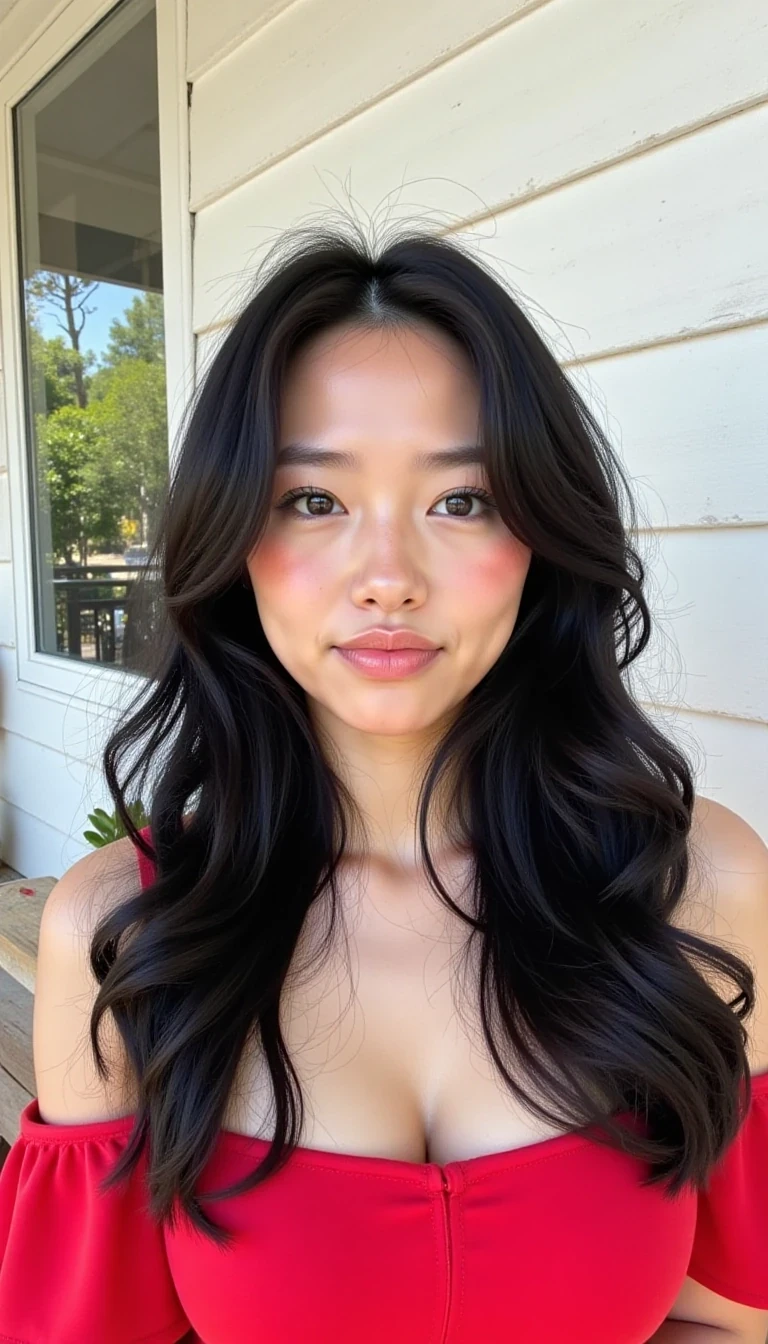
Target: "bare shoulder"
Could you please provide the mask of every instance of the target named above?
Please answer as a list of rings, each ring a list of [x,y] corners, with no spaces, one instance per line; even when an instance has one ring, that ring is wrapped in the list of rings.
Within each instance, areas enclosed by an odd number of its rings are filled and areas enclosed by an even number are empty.
[[[129,1078],[123,1043],[109,1012],[101,1023],[99,1040],[111,1071],[110,1081],[102,1082],[96,1070],[89,1035],[90,1015],[99,987],[90,965],[89,950],[93,931],[104,916],[138,890],[137,854],[129,836],[87,854],[70,867],[53,887],[45,903],[40,923],[33,1016],[33,1054],[38,1101],[42,1120],[53,1124],[94,1122],[125,1114],[134,1107],[135,1093]]]
[[[692,839],[722,871],[729,871],[741,886],[753,886],[752,879],[764,877],[768,860],[768,846],[755,829],[739,814],[721,803],[699,795],[696,799],[693,811]]]
[[[768,902],[768,846],[755,829],[740,815],[721,803],[699,796],[695,800],[690,838],[693,864],[685,908],[692,918],[707,917],[716,921],[724,933],[726,923],[733,918],[741,922],[747,913],[757,916],[765,915]]]
[[[752,1072],[768,1070],[768,846],[755,829],[741,816],[721,803],[699,796],[695,803],[690,839],[692,864],[690,879],[683,902],[676,915],[676,923],[703,936],[717,941],[749,962],[755,975],[757,1000],[754,1012],[745,1025],[749,1034],[748,1052]],[[734,993],[729,981],[728,994]]]
[[[88,853],[72,865],[54,885],[46,900],[41,920],[41,936],[44,929],[84,925],[90,934],[102,917],[123,900],[135,893],[139,879],[137,854],[131,839],[126,836]]]
[[[676,923],[725,946],[751,964],[755,977],[756,995],[755,1011],[743,1022],[748,1034],[747,1055],[752,1074],[768,1071],[768,847],[752,826],[739,814],[720,803],[699,796],[695,803],[691,835],[692,871],[684,902],[676,913]],[[724,1338],[764,1340],[768,1314],[720,1295],[687,1276],[667,1319],[688,1323],[695,1332],[696,1325],[707,1325],[725,1332]],[[728,998],[734,994],[734,986],[728,981]]]

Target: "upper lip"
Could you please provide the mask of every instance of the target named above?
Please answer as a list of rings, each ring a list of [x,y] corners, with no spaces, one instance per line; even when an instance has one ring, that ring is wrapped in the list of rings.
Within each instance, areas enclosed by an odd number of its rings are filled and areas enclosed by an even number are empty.
[[[379,627],[362,632],[337,646],[344,648],[369,648],[386,650],[407,649],[422,649],[431,650],[441,647],[433,641],[406,628],[395,630],[390,630]]]

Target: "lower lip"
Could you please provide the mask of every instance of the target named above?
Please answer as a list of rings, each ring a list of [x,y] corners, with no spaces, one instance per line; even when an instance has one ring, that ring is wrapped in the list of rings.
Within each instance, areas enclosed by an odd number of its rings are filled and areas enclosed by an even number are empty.
[[[334,646],[339,654],[350,664],[366,676],[377,679],[396,679],[417,673],[435,661],[441,649],[428,650],[402,649],[390,651],[368,648],[345,648]]]

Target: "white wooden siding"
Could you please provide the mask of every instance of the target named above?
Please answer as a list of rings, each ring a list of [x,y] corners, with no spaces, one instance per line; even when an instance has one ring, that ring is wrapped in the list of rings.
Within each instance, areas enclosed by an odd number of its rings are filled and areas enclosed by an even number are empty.
[[[569,373],[621,455],[634,480],[647,526],[654,528],[682,528],[765,522],[767,501],[766,430],[768,423],[768,325],[758,324],[657,345],[569,368]]]
[[[201,0],[189,0],[190,45],[206,72],[192,81],[192,208],[199,208],[311,140],[322,155],[332,127],[345,131],[333,139],[354,169],[364,193],[370,182],[377,197],[398,184],[406,164],[412,176],[446,174],[455,180],[459,211],[471,210],[461,184],[479,191],[489,209],[667,137],[764,97],[768,16],[761,0],[643,0],[643,4],[616,4],[614,0],[556,0],[534,5],[514,0],[389,0],[303,0],[248,36],[247,18],[256,17],[250,0],[228,0],[230,23],[236,8],[242,16],[242,35],[235,48],[211,66],[219,32],[218,7]],[[355,128],[354,122],[368,106],[374,115]]]

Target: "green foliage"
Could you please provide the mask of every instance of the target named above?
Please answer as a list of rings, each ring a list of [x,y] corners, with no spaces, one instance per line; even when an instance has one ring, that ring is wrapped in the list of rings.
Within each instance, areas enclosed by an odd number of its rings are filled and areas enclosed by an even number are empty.
[[[148,545],[154,536],[158,510],[168,482],[168,449],[164,332],[162,294],[136,293],[120,319],[113,320],[101,365],[94,370],[95,354],[79,350],[80,334],[91,309],[84,306],[93,289],[78,277],[42,272],[27,282],[29,360],[37,442],[38,506],[50,513],[51,563],[86,563],[95,552],[123,552],[126,536]],[[65,319],[61,324],[70,338],[44,338],[37,323],[37,302],[44,300],[61,309]]]
[[[51,415],[64,406],[77,404],[78,369],[81,380],[88,384],[88,372],[97,360],[92,351],[85,355],[69,346],[61,336],[45,339],[35,325],[29,325],[28,330],[30,361],[33,379],[32,401],[36,412]]]
[[[110,341],[105,356],[105,365],[114,367],[127,359],[136,359],[149,363],[165,363],[163,299],[161,294],[147,293],[135,296],[131,304],[124,312],[122,321],[115,319],[110,326]]]
[[[83,831],[83,836],[94,848],[102,847],[127,834],[122,822],[115,812],[108,814],[104,809],[97,807],[87,817],[95,829]],[[139,830],[149,824],[149,818],[140,800],[136,800],[126,809]]]
[[[54,415],[38,417],[37,430],[38,455],[37,462],[42,496],[50,499],[51,533],[54,554],[70,562],[75,555],[81,564],[87,563],[89,550],[108,548],[119,535],[119,521],[124,512],[127,492],[121,488],[120,463],[115,460],[108,433],[90,409],[70,404],[61,407]]]
[[[154,536],[157,511],[167,483],[168,469],[165,364],[129,358],[113,369],[100,371],[99,398],[90,403],[88,411],[104,440],[109,445],[111,489],[123,515],[138,518],[145,515],[148,537]]]

